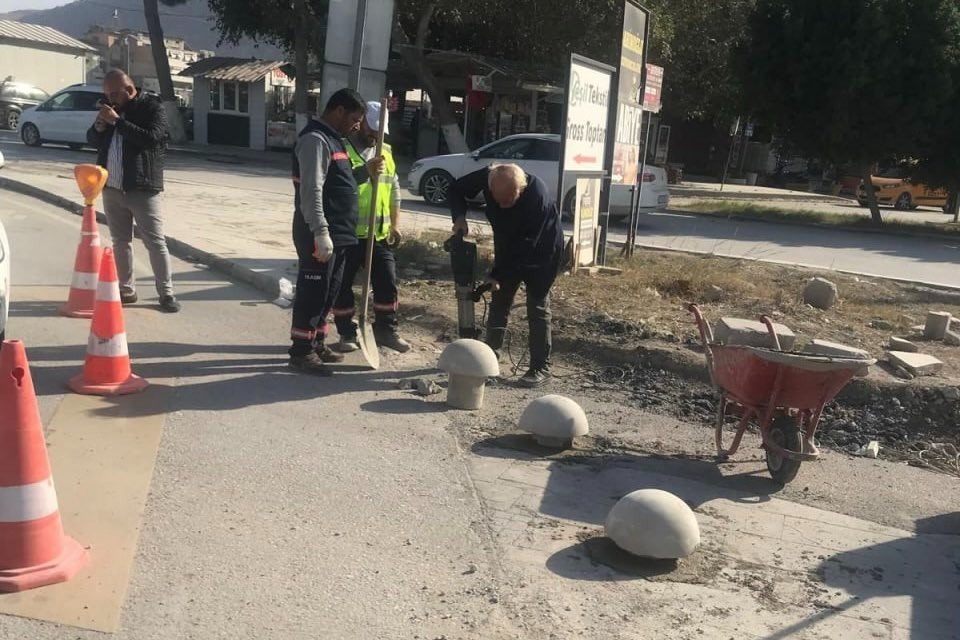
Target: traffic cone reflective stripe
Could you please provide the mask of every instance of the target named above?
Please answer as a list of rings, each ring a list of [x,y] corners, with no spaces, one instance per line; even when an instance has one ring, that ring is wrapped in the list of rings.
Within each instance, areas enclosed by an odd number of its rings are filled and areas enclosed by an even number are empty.
[[[97,298],[88,342],[86,359],[82,373],[71,379],[68,386],[77,393],[96,395],[118,395],[138,392],[147,387],[147,382],[132,373],[115,262],[112,250],[108,249],[104,251],[97,289]]]
[[[0,592],[14,592],[64,581],[77,573],[88,561],[87,553],[78,543],[64,535],[34,389],[23,345],[18,341],[5,341],[0,352],[0,404],[4,409],[0,414]]]
[[[69,317],[88,318],[92,316],[96,298],[96,288],[102,255],[102,249],[96,219],[96,212],[92,205],[84,206],[80,242],[77,249],[75,260],[74,269],[68,301],[58,310],[61,314]]]

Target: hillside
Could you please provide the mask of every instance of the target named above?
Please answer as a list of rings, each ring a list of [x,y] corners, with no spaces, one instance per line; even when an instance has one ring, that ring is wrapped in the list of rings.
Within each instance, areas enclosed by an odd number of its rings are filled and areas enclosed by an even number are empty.
[[[45,10],[13,12],[5,15],[0,15],[0,19],[14,19],[55,28],[71,36],[81,38],[92,24],[110,25],[142,31],[147,31],[141,0],[78,0],[67,5]],[[284,57],[283,51],[271,45],[260,45],[250,40],[243,41],[237,46],[226,44],[217,47],[219,33],[215,31],[215,22],[205,0],[189,0],[184,4],[174,7],[160,6],[161,18],[166,36],[184,38],[190,48],[216,50],[220,55],[240,57],[253,57],[265,59],[276,59]],[[118,11],[118,21],[113,20],[114,10]]]

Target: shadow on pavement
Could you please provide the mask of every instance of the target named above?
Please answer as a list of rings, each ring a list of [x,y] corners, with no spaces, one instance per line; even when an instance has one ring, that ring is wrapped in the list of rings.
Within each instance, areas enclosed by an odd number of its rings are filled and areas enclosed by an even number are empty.
[[[405,415],[432,413],[440,413],[448,411],[448,407],[440,402],[430,401],[417,397],[405,397],[371,401],[360,405],[361,410],[375,413]]]

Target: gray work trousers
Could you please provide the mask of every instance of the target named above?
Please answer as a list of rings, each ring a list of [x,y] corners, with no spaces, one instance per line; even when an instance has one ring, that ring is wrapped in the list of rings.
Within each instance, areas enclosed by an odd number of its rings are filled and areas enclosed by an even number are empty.
[[[132,191],[124,192],[111,188],[106,188],[103,192],[104,207],[111,234],[121,293],[128,294],[135,292],[135,283],[133,269],[133,252],[132,243],[135,223],[149,256],[156,283],[157,292],[161,297],[173,295],[171,264],[163,229],[160,194],[148,191]]]

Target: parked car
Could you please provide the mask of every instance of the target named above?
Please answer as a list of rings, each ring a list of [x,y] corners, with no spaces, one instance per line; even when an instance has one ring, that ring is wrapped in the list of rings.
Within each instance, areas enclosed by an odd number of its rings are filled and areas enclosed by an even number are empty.
[[[542,179],[552,193],[557,193],[558,189],[561,137],[556,134],[519,134],[506,137],[484,146],[470,153],[442,155],[417,160],[412,166],[408,176],[408,188],[413,195],[420,195],[429,203],[439,206],[447,206],[449,189],[454,180],[489,165],[500,162],[513,162],[522,167],[526,172]],[[647,166],[644,173],[644,186],[642,193],[641,211],[652,211],[666,208],[669,202],[665,169]],[[631,185],[615,185],[611,193],[610,206],[610,218],[621,219],[629,216],[629,208],[632,196]],[[565,217],[571,217],[575,185],[571,176],[564,180],[566,189],[563,197],[562,210]]]
[[[5,160],[3,155],[1,151],[0,153],[0,169],[2,169],[3,168],[5,164]]]
[[[44,143],[56,143],[67,144],[70,148],[79,149],[87,144],[86,137],[87,131],[94,121],[99,108],[97,103],[104,98],[102,88],[96,85],[73,85],[58,92],[41,104],[24,112],[20,117],[19,130],[21,139],[29,146],[39,146]]]
[[[28,84],[10,81],[1,81],[0,86],[0,127],[17,131],[21,114],[26,110],[44,102],[49,98],[49,94],[41,89]]]
[[[912,182],[900,177],[870,176],[876,189],[878,203],[882,205],[891,205],[898,210],[914,210],[921,206],[937,207],[947,211],[948,194],[946,190],[934,190],[922,184]],[[866,190],[862,180],[857,193],[858,202],[863,208],[868,206]]]
[[[9,242],[2,222],[0,222],[0,342],[4,339],[8,316],[9,307],[10,283],[10,261]]]

